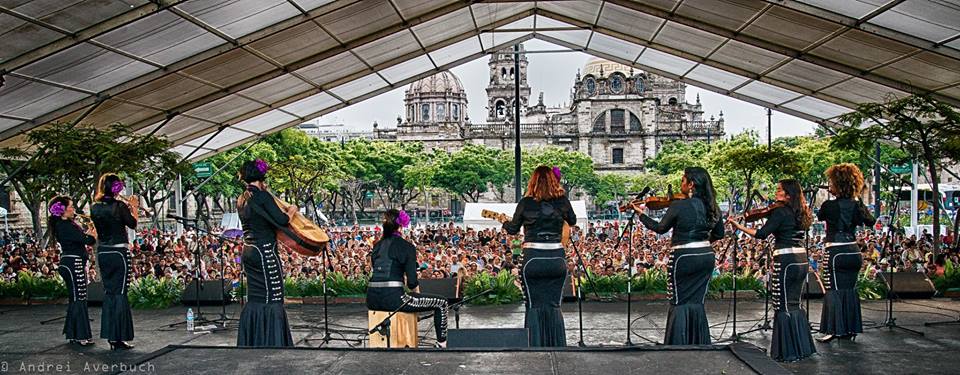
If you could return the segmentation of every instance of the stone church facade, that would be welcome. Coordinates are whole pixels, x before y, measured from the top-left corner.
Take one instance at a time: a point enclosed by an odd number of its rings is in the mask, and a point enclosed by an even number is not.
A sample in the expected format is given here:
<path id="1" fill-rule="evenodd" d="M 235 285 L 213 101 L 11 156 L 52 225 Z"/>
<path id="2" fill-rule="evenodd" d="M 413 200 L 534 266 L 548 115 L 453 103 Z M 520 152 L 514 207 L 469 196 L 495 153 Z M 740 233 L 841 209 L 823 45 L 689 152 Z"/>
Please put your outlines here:
<path id="1" fill-rule="evenodd" d="M 514 74 L 520 74 L 521 147 L 534 148 L 550 145 L 584 153 L 594 159 L 596 171 L 642 172 L 645 161 L 653 157 L 664 143 L 676 140 L 693 141 L 710 141 L 724 136 L 724 121 L 722 112 L 706 120 L 698 97 L 695 103 L 686 102 L 686 84 L 601 59 L 590 59 L 575 77 L 568 104 L 557 106 L 544 105 L 542 91 L 536 103 L 530 103 L 531 88 L 527 80 L 528 60 L 521 50 L 518 73 L 514 71 L 514 54 L 511 48 L 492 54 L 488 62 L 489 74 L 486 103 L 487 118 L 475 124 L 467 115 L 468 99 L 459 78 L 447 70 L 410 84 L 405 94 L 405 118 L 398 118 L 397 129 L 376 129 L 377 138 L 401 141 L 420 141 L 429 149 L 438 148 L 453 152 L 468 142 L 503 149 L 512 149 L 514 130 Z"/>

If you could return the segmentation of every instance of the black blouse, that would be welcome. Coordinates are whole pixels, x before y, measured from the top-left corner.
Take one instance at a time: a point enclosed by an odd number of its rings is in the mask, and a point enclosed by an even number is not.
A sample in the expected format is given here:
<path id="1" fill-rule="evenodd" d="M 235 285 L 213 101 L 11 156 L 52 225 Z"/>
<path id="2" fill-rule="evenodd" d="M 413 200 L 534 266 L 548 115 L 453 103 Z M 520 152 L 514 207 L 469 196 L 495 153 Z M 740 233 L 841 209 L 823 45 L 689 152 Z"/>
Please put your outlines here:
<path id="1" fill-rule="evenodd" d="M 137 220 L 133 217 L 127 204 L 116 200 L 111 197 L 105 197 L 103 201 L 95 203 L 91 209 L 91 217 L 97 231 L 100 245 L 105 245 L 126 244 L 130 242 L 127 233 L 126 228 L 135 229 L 137 225 Z"/>
<path id="2" fill-rule="evenodd" d="M 640 219 L 644 226 L 653 231 L 660 234 L 673 230 L 671 240 L 671 245 L 681 245 L 694 242 L 720 240 L 724 235 L 723 220 L 718 220 L 714 223 L 710 223 L 705 205 L 700 199 L 693 198 L 673 201 L 659 222 L 645 214 L 640 214 Z"/>
<path id="3" fill-rule="evenodd" d="M 244 208 L 239 213 L 246 243 L 263 244 L 272 243 L 276 242 L 276 235 L 275 231 L 278 225 L 284 227 L 289 224 L 289 218 L 279 207 L 270 193 L 261 190 L 254 186 L 250 185 L 246 188 L 252 192 L 252 196 L 248 199 Z M 273 222 L 264 217 L 260 212 L 267 214 Z M 259 206 L 262 210 L 254 210 L 253 205 Z"/>
<path id="4" fill-rule="evenodd" d="M 55 224 L 55 235 L 57 242 L 61 245 L 62 255 L 75 255 L 85 259 L 89 258 L 85 246 L 92 245 L 97 241 L 94 237 L 83 232 L 80 227 L 71 220 L 58 220 Z"/>
<path id="5" fill-rule="evenodd" d="M 829 200 L 823 203 L 818 213 L 818 219 L 827 222 L 825 242 L 852 242 L 856 240 L 854 233 L 856 227 L 863 225 L 871 226 L 875 224 L 876 220 L 861 200 L 849 199 L 841 199 Z"/>
<path id="6" fill-rule="evenodd" d="M 776 208 L 772 211 L 765 224 L 756 232 L 755 237 L 762 240 L 770 236 L 771 234 L 775 236 L 775 249 L 801 247 L 805 232 L 804 230 L 800 229 L 792 208 L 785 206 Z"/>
<path id="7" fill-rule="evenodd" d="M 526 242 L 547 243 L 556 243 L 561 242 L 564 221 L 571 226 L 576 224 L 577 219 L 570 202 L 566 197 L 548 201 L 538 201 L 531 197 L 524 197 L 519 202 L 511 221 L 503 224 L 503 228 L 510 234 L 514 235 L 519 233 L 521 226 L 524 230 L 524 237 Z"/>
<path id="8" fill-rule="evenodd" d="M 378 272 L 375 268 L 370 281 L 403 281 L 404 274 L 406 277 L 407 287 L 412 290 L 418 286 L 417 272 L 418 264 L 417 260 L 416 247 L 405 239 L 399 236 L 393 236 L 376 242 L 371 253 L 372 267 L 376 268 L 376 259 L 380 256 L 386 255 L 390 261 L 389 272 Z"/>

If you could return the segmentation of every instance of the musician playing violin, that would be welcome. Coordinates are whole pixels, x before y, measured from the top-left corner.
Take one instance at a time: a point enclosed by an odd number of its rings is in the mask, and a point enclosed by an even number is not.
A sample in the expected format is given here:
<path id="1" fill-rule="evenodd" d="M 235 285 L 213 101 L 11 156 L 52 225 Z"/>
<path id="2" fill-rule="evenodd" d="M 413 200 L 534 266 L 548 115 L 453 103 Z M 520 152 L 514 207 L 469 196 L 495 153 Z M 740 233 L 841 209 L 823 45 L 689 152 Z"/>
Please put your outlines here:
<path id="1" fill-rule="evenodd" d="M 816 352 L 806 315 L 800 306 L 800 296 L 809 266 L 807 253 L 802 243 L 806 231 L 812 223 L 811 211 L 802 195 L 802 189 L 796 180 L 789 179 L 779 181 L 776 192 L 776 203 L 769 209 L 757 211 L 766 213 L 767 221 L 760 229 L 748 228 L 733 217 L 728 218 L 728 222 L 745 233 L 762 240 L 771 235 L 775 237 L 771 286 L 771 292 L 775 310 L 770 354 L 776 361 L 796 361 L 807 357 Z"/>
<path id="2" fill-rule="evenodd" d="M 711 343 L 707 318 L 703 303 L 715 264 L 715 255 L 710 243 L 723 237 L 724 231 L 720 210 L 716 202 L 716 194 L 709 173 L 701 167 L 685 168 L 680 190 L 689 199 L 670 199 L 667 211 L 659 222 L 643 213 L 644 208 L 638 200 L 627 205 L 641 214 L 640 219 L 644 226 L 660 234 L 673 230 L 671 240 L 672 248 L 668 265 L 668 290 L 670 294 L 670 306 L 667 320 L 664 345 L 706 345 Z M 658 203 L 667 199 L 646 200 Z M 653 208 L 648 204 L 646 208 Z"/>
<path id="3" fill-rule="evenodd" d="M 277 241 L 275 229 L 279 226 L 288 226 L 291 218 L 298 208 L 292 205 L 287 207 L 286 213 L 280 209 L 273 197 L 266 189 L 265 179 L 269 166 L 265 161 L 259 159 L 247 161 L 241 166 L 240 179 L 248 185 L 239 198 L 237 204 L 244 234 L 244 249 L 242 255 L 242 264 L 248 280 L 247 287 L 247 302 L 242 311 L 239 324 L 237 346 L 278 347 L 294 345 L 284 305 L 284 280 L 281 261 L 276 248 Z"/>

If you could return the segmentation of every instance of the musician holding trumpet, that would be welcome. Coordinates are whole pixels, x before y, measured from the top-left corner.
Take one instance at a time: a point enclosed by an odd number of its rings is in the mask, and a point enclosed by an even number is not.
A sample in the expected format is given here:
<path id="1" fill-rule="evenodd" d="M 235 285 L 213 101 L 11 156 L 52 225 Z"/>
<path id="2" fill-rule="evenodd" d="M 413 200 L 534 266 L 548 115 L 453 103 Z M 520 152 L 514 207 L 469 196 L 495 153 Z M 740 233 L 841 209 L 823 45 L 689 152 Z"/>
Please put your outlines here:
<path id="1" fill-rule="evenodd" d="M 75 220 L 78 216 L 71 198 L 64 196 L 57 196 L 49 202 L 48 232 L 51 240 L 58 242 L 61 247 L 60 261 L 58 267 L 58 271 L 69 291 L 69 299 L 63 331 L 70 343 L 86 346 L 93 344 L 87 306 L 87 290 L 86 265 L 89 257 L 85 246 L 95 244 L 97 235 L 95 228 L 89 226 L 84 229 Z"/>
<path id="2" fill-rule="evenodd" d="M 131 309 L 127 297 L 128 286 L 131 270 L 128 234 L 126 228 L 135 229 L 139 218 L 139 199 L 130 196 L 125 203 L 120 193 L 126 188 L 123 182 L 114 172 L 101 175 L 98 184 L 94 203 L 91 209 L 91 218 L 99 236 L 97 248 L 97 262 L 99 266 L 105 294 L 102 309 L 100 337 L 108 340 L 112 349 L 132 349 L 133 345 L 126 342 L 134 339 L 134 332 Z"/>

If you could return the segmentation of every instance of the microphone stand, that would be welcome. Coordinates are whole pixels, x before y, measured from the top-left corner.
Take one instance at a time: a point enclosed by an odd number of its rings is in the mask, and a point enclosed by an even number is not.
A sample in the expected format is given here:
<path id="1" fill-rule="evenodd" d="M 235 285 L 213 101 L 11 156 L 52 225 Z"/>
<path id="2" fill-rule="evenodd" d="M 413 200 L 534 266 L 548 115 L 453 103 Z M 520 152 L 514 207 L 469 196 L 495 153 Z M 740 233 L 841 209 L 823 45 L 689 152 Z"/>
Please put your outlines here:
<path id="1" fill-rule="evenodd" d="M 619 237 L 614 249 L 618 249 L 623 239 L 623 235 L 629 233 L 630 238 L 628 248 L 628 253 L 627 260 L 629 269 L 628 273 L 627 294 L 627 339 L 625 343 L 626 346 L 635 346 L 631 339 L 631 321 L 632 299 L 631 295 L 632 289 L 632 282 L 634 269 L 633 252 L 633 230 L 637 213 L 634 209 L 623 232 Z M 638 195 L 636 199 L 641 199 L 651 190 L 647 187 Z"/>
<path id="2" fill-rule="evenodd" d="M 485 295 L 491 293 L 494 289 L 491 288 L 474 295 L 464 299 L 456 303 L 449 305 L 449 309 L 454 310 L 455 322 L 455 329 L 459 329 L 459 310 L 468 302 Z M 434 316 L 433 312 L 422 317 L 418 317 L 418 321 L 426 320 Z"/>

